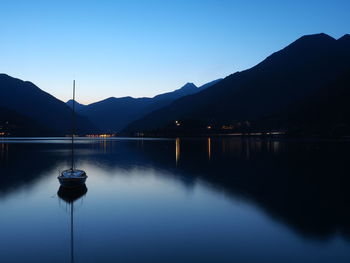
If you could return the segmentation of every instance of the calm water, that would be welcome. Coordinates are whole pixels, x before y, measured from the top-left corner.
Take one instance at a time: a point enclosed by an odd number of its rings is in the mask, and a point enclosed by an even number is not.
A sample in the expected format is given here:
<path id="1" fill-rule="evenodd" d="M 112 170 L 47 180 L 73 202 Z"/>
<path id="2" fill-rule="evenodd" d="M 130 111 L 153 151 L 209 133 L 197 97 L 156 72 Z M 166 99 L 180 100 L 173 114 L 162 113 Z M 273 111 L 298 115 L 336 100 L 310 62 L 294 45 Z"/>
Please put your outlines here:
<path id="1" fill-rule="evenodd" d="M 24 140 L 0 141 L 0 262 L 109 262 L 257 262 L 350 262 L 350 142 L 338 141 L 307 141 L 246 139 L 228 138 L 160 140 L 143 139 L 79 140 L 77 146 L 77 166 L 88 173 L 87 192 L 72 203 L 70 197 L 61 192 L 58 196 L 59 185 L 57 179 L 58 173 L 69 166 L 69 141 L 58 138 L 54 140 Z M 71 208 L 73 208 L 73 248 L 71 241 Z"/>

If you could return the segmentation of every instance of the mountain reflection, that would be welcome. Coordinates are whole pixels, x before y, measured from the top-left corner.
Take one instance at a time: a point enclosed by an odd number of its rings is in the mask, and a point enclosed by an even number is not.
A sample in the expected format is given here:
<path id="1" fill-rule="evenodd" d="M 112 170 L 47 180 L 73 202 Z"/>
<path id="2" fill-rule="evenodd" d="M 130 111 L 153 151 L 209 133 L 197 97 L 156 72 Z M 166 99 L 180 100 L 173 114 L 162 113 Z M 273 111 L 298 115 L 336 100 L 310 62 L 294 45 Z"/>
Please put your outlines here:
<path id="1" fill-rule="evenodd" d="M 346 238 L 350 238 L 350 213 L 348 207 L 350 199 L 348 169 L 348 153 L 349 142 L 325 141 L 309 141 L 257 139 L 224 138 L 178 139 L 172 140 L 105 140 L 92 143 L 82 141 L 77 147 L 77 162 L 85 162 L 103 169 L 118 168 L 130 170 L 136 167 L 154 167 L 168 172 L 163 176 L 173 176 L 187 188 L 194 185 L 198 179 L 206 182 L 218 191 L 223 191 L 233 198 L 240 198 L 261 208 L 271 217 L 283 223 L 305 237 L 325 239 L 339 233 Z M 0 188 L 0 197 L 10 193 L 22 186 L 35 184 L 45 171 L 57 169 L 66 162 L 66 152 L 70 148 L 65 144 L 12 144 L 2 143 L 0 147 L 0 170 L 2 177 Z"/>

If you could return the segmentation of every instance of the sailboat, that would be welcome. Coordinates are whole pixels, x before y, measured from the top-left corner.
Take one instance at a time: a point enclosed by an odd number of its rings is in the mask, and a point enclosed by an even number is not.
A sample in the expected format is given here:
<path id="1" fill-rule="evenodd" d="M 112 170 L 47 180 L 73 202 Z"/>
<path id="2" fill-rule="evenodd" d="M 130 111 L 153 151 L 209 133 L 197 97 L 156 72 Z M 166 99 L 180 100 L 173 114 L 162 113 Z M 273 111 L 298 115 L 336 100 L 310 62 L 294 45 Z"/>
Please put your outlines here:
<path id="1" fill-rule="evenodd" d="M 73 82 L 73 91 L 72 112 L 72 124 L 71 145 L 71 168 L 67 170 L 61 172 L 61 173 L 58 177 L 59 183 L 60 181 L 61 186 L 69 188 L 73 188 L 81 186 L 85 184 L 87 177 L 86 172 L 75 168 L 74 157 L 74 144 L 75 122 L 75 79 Z"/>

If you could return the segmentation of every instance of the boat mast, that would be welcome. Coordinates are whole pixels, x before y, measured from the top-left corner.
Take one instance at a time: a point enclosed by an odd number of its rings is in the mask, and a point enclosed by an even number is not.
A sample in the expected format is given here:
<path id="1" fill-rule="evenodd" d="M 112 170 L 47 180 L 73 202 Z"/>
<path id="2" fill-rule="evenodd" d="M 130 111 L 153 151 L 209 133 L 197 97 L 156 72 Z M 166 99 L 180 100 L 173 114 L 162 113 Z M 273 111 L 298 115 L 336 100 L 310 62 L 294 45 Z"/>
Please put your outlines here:
<path id="1" fill-rule="evenodd" d="M 72 126 L 71 143 L 71 169 L 74 170 L 74 143 L 75 125 L 75 80 L 73 80 L 73 94 L 72 111 Z"/>

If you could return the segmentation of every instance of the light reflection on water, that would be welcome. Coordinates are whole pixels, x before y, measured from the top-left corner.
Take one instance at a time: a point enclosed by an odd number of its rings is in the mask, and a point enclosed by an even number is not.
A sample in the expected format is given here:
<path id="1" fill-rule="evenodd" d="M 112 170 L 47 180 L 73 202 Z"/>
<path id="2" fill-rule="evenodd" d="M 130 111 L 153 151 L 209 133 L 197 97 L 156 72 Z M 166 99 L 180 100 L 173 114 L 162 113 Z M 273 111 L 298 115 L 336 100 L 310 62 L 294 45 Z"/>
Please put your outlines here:
<path id="1" fill-rule="evenodd" d="M 176 138 L 175 141 L 175 155 L 176 165 L 179 162 L 181 153 L 180 142 L 180 138 Z"/>
<path id="2" fill-rule="evenodd" d="M 266 139 L 213 138 L 191 139 L 122 139 L 77 139 L 77 167 L 85 170 L 89 177 L 87 181 L 88 193 L 74 203 L 74 262 L 289 262 L 334 262 L 349 262 L 350 256 L 348 252 L 350 232 L 349 199 L 349 183 L 347 167 L 349 143 L 332 141 L 301 141 Z M 70 215 L 61 199 L 57 194 L 59 186 L 57 179 L 58 172 L 68 167 L 70 149 L 66 138 L 44 139 L 38 141 L 33 138 L 29 141 L 17 140 L 0 142 L 0 169 L 2 182 L 0 186 L 0 257 L 3 262 L 70 262 Z"/>

